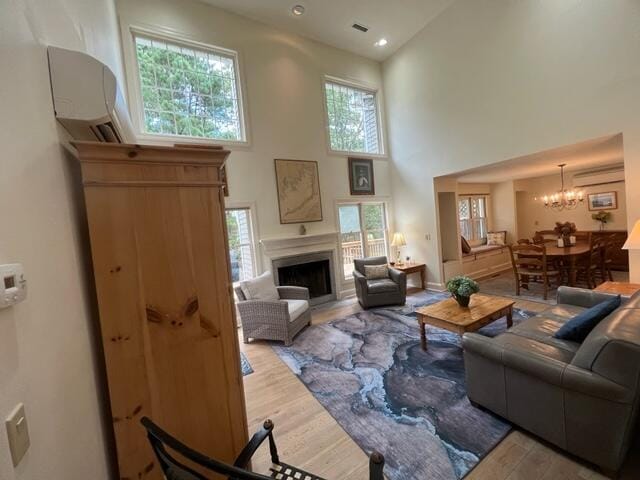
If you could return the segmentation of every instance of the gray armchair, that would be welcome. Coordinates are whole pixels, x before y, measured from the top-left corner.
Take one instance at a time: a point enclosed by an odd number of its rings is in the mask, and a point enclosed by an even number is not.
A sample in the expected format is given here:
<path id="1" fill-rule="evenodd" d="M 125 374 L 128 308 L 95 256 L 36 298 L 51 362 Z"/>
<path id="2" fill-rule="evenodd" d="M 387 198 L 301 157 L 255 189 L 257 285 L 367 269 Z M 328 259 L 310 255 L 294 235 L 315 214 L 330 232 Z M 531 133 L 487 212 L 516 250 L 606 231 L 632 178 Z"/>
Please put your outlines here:
<path id="1" fill-rule="evenodd" d="M 610 297 L 608 294 L 561 286 L 558 290 L 557 305 L 520 323 L 494 338 L 466 332 L 463 339 L 467 391 L 469 399 L 575 455 L 594 463 L 613 475 L 621 466 L 633 435 L 640 405 L 640 296 L 636 295 L 600 322 L 581 344 L 555 338 L 554 333 L 574 315 Z"/>
<path id="2" fill-rule="evenodd" d="M 238 300 L 236 304 L 240 315 L 243 331 L 244 342 L 248 343 L 250 339 L 262 339 L 283 341 L 286 346 L 290 345 L 293 339 L 303 328 L 311 323 L 311 311 L 309 307 L 309 290 L 303 287 L 281 286 L 277 288 L 279 300 L 275 301 L 253 300 L 247 300 L 241 288 L 236 286 L 235 291 Z"/>
<path id="3" fill-rule="evenodd" d="M 355 269 L 353 273 L 357 298 L 361 306 L 366 309 L 377 306 L 392 305 L 404 305 L 406 300 L 406 273 L 393 268 L 389 268 L 389 278 L 381 279 L 368 280 L 365 275 L 365 265 L 382 265 L 387 264 L 387 257 L 381 256 L 354 260 Z"/>

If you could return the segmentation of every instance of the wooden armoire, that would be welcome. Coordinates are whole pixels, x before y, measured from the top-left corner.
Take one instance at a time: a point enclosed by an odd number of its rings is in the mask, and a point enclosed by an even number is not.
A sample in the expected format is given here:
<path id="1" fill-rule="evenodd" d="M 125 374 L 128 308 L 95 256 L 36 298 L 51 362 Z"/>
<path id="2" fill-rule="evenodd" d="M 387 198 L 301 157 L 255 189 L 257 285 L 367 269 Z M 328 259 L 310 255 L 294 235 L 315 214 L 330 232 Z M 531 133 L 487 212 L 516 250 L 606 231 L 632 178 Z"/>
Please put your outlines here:
<path id="1" fill-rule="evenodd" d="M 247 427 L 237 331 L 231 284 L 223 194 L 220 170 L 230 152 L 215 148 L 164 147 L 85 142 L 74 142 L 81 165 L 110 401 L 120 479 L 161 479 L 162 475 L 140 422 L 141 416 L 147 416 L 188 445 L 210 456 L 232 463 L 247 441 Z"/>

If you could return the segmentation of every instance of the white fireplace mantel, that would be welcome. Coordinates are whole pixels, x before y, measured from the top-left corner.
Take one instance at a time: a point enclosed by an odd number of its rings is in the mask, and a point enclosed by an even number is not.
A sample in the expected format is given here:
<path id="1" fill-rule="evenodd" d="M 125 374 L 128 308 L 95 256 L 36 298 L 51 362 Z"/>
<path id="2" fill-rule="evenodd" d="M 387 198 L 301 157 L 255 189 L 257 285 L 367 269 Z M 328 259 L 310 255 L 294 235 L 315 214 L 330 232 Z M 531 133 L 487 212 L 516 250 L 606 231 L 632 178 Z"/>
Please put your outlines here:
<path id="1" fill-rule="evenodd" d="M 301 235 L 286 237 L 278 237 L 261 239 L 259 243 L 262 247 L 264 254 L 273 259 L 278 257 L 306 253 L 329 247 L 332 251 L 337 248 L 338 236 L 338 232 L 329 232 L 327 233 Z"/>

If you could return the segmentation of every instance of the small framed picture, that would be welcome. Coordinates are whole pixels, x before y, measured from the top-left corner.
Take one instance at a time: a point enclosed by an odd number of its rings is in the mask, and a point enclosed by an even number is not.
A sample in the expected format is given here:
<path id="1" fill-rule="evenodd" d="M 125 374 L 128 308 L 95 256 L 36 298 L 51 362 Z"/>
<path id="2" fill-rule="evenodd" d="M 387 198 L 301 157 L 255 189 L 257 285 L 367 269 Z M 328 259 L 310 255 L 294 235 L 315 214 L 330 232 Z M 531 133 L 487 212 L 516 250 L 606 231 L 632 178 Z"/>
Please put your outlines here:
<path id="1" fill-rule="evenodd" d="M 617 192 L 604 192 L 602 193 L 588 194 L 588 207 L 590 211 L 609 210 L 618 209 L 617 196 Z"/>
<path id="2" fill-rule="evenodd" d="M 372 159 L 353 158 L 349 158 L 348 161 L 349 170 L 350 192 L 351 195 L 375 195 L 374 174 L 373 163 Z"/>

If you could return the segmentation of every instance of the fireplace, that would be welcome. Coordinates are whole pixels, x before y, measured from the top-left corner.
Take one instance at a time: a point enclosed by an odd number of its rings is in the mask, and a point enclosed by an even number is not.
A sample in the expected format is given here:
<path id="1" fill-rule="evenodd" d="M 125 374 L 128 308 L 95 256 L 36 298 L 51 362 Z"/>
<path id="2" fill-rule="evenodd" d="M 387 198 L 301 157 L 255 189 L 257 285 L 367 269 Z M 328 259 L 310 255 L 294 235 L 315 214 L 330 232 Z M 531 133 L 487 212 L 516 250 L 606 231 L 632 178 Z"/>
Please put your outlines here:
<path id="1" fill-rule="evenodd" d="M 274 259 L 272 262 L 275 280 L 278 285 L 295 286 L 301 286 L 309 289 L 310 297 L 310 304 L 314 305 L 337 299 L 336 298 L 333 269 L 333 256 L 332 252 L 319 252 L 315 253 L 291 256 Z"/>

